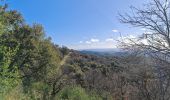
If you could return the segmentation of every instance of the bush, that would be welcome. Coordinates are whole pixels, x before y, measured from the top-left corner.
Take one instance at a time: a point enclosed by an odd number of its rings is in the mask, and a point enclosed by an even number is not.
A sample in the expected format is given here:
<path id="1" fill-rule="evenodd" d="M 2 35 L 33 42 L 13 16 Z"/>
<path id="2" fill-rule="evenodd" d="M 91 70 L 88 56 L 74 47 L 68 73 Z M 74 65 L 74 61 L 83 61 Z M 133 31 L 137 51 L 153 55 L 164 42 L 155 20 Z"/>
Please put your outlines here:
<path id="1" fill-rule="evenodd" d="M 90 95 L 87 93 L 86 92 L 83 88 L 75 86 L 70 86 L 72 87 L 67 86 L 69 87 L 66 87 L 57 94 L 56 99 L 57 100 L 102 100 L 101 97 L 100 97 L 94 93 Z"/>
<path id="2" fill-rule="evenodd" d="M 12 90 L 5 94 L 0 94 L 0 100 L 31 100 L 30 96 L 28 94 L 24 94 L 23 89 L 21 85 L 18 85 L 18 86 L 12 89 Z"/>
<path id="3" fill-rule="evenodd" d="M 50 89 L 48 85 L 43 82 L 36 82 L 32 83 L 32 84 L 30 88 L 30 89 L 29 93 L 30 91 L 29 95 L 30 95 L 32 99 L 37 100 L 45 100 L 43 99 L 47 100 L 49 97 L 49 93 Z"/>

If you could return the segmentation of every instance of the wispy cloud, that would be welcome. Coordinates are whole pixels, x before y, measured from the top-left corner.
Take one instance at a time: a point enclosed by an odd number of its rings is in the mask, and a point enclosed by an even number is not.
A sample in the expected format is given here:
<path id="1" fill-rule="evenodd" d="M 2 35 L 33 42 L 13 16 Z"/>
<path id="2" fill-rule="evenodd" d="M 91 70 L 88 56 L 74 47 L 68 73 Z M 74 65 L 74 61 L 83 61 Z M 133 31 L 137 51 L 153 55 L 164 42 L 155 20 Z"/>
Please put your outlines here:
<path id="1" fill-rule="evenodd" d="M 79 43 L 83 43 L 83 41 L 79 41 Z"/>
<path id="2" fill-rule="evenodd" d="M 129 36 L 120 37 L 117 39 L 123 42 L 128 45 L 140 44 L 149 45 L 149 41 L 146 39 L 137 39 L 139 38 L 133 35 L 127 35 Z"/>
<path id="3" fill-rule="evenodd" d="M 101 42 L 103 41 L 99 42 L 93 43 L 89 41 L 87 41 L 81 44 L 74 44 L 69 46 L 69 48 L 78 50 L 79 49 L 102 49 L 106 48 L 104 49 L 109 48 L 116 48 L 116 44 L 115 46 L 116 43 L 110 42 L 103 42 L 105 41 Z"/>
<path id="4" fill-rule="evenodd" d="M 146 29 L 144 28 L 142 28 L 139 30 L 146 31 Z"/>
<path id="5" fill-rule="evenodd" d="M 116 42 L 115 40 L 114 42 L 114 38 L 107 38 L 103 40 L 101 40 L 97 38 L 90 38 L 92 39 L 88 39 L 85 41 L 81 40 L 80 42 L 79 40 L 79 44 L 74 44 L 69 46 L 69 48 L 76 49 L 95 49 L 100 48 L 98 49 L 105 48 L 116 48 L 116 44 L 115 46 Z"/>
<path id="6" fill-rule="evenodd" d="M 111 42 L 115 40 L 112 38 L 108 38 L 104 41 L 109 42 Z"/>
<path id="7" fill-rule="evenodd" d="M 95 39 L 93 38 L 89 41 L 94 42 L 99 42 L 99 39 Z"/>
<path id="8" fill-rule="evenodd" d="M 118 40 L 121 41 L 125 41 L 130 42 L 130 40 L 135 39 L 136 39 L 136 36 L 132 35 L 130 35 L 126 36 L 118 37 Z"/>
<path id="9" fill-rule="evenodd" d="M 90 44 L 99 42 L 100 40 L 96 38 L 92 38 L 89 40 L 85 41 L 86 44 Z M 80 43 L 80 42 L 79 41 L 79 43 Z M 82 43 L 83 43 L 83 42 L 82 41 Z"/>
<path id="10" fill-rule="evenodd" d="M 148 34 L 153 34 L 153 32 L 147 31 L 147 32 L 144 33 Z"/>
<path id="11" fill-rule="evenodd" d="M 91 42 L 89 41 L 84 42 L 87 44 L 91 44 Z"/>
<path id="12" fill-rule="evenodd" d="M 116 33 L 119 32 L 118 30 L 114 29 L 111 31 Z"/>

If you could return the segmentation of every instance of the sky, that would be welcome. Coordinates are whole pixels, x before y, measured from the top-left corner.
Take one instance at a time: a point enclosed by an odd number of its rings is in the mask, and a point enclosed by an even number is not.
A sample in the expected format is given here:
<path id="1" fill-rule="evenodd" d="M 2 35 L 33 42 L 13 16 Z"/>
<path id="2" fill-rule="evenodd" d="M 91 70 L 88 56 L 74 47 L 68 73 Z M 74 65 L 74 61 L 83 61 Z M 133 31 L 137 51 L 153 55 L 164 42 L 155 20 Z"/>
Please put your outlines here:
<path id="1" fill-rule="evenodd" d="M 68 47 L 72 49 L 83 49 L 112 48 L 116 48 L 117 43 L 117 39 L 120 37 L 120 33 L 125 36 L 128 35 L 136 35 L 143 32 L 143 30 L 126 25 L 119 22 L 118 12 L 119 13 L 131 12 L 129 7 L 132 5 L 139 7 L 141 7 L 145 0 L 7 0 L 10 9 L 14 9 L 19 11 L 24 17 L 26 22 L 30 24 L 30 25 L 34 23 L 42 24 L 45 28 L 46 36 L 48 36 L 52 38 L 52 42 L 61 46 L 63 45 Z"/>

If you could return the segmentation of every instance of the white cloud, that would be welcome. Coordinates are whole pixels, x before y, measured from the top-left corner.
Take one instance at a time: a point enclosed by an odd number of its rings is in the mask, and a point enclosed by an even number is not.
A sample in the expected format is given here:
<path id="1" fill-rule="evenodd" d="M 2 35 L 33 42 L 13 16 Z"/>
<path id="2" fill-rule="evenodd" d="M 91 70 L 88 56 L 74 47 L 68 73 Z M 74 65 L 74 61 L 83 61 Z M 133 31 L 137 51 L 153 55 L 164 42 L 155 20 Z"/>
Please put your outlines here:
<path id="1" fill-rule="evenodd" d="M 90 39 L 89 39 L 83 42 L 84 41 L 79 41 L 79 44 L 73 44 L 69 46 L 68 47 L 72 49 L 77 49 L 75 50 L 80 49 L 97 49 L 112 48 L 116 48 L 116 40 L 115 42 L 113 38 L 106 38 L 105 40 L 101 40 L 96 38 L 92 38 Z"/>
<path id="2" fill-rule="evenodd" d="M 146 31 L 146 29 L 145 28 L 141 28 L 142 31 Z"/>
<path id="3" fill-rule="evenodd" d="M 90 40 L 85 41 L 86 44 L 98 43 L 100 40 L 95 38 L 91 38 Z M 82 42 L 80 43 L 84 43 L 81 41 L 78 43 Z"/>
<path id="4" fill-rule="evenodd" d="M 109 42 L 111 42 L 115 40 L 112 38 L 108 38 L 104 41 Z"/>
<path id="5" fill-rule="evenodd" d="M 91 44 L 91 42 L 89 41 L 84 42 L 87 44 Z"/>
<path id="6" fill-rule="evenodd" d="M 135 41 L 136 43 L 137 39 L 134 35 L 129 35 L 127 36 L 118 37 L 118 40 L 123 42 L 127 44 L 133 44 L 133 41 Z"/>
<path id="7" fill-rule="evenodd" d="M 100 42 L 99 41 L 101 40 L 98 39 L 92 38 L 84 43 L 89 44 Z"/>
<path id="8" fill-rule="evenodd" d="M 148 31 L 144 33 L 148 34 L 152 34 L 152 32 Z"/>
<path id="9" fill-rule="evenodd" d="M 85 43 L 81 44 L 73 44 L 69 46 L 68 47 L 72 49 L 80 50 L 81 49 L 105 49 L 103 48 L 107 49 L 108 47 L 108 49 L 112 48 L 116 48 L 116 43 L 103 41 L 104 42 L 91 43 L 93 42 L 87 41 Z"/>
<path id="10" fill-rule="evenodd" d="M 145 45 L 149 45 L 148 40 L 146 39 L 142 39 L 140 42 Z"/>
<path id="11" fill-rule="evenodd" d="M 128 45 L 140 44 L 149 45 L 149 43 L 147 39 L 139 39 L 138 37 L 131 35 L 127 35 L 129 36 L 120 37 L 117 39 L 127 44 L 127 45 L 130 44 Z"/>
<path id="12" fill-rule="evenodd" d="M 116 33 L 119 32 L 118 30 L 114 29 L 111 31 Z"/>
<path id="13" fill-rule="evenodd" d="M 129 39 L 133 39 L 137 38 L 133 35 L 128 35 L 126 36 L 118 37 L 118 40 L 122 40 Z"/>
<path id="14" fill-rule="evenodd" d="M 99 39 L 95 39 L 93 38 L 89 41 L 94 42 L 99 42 Z"/>

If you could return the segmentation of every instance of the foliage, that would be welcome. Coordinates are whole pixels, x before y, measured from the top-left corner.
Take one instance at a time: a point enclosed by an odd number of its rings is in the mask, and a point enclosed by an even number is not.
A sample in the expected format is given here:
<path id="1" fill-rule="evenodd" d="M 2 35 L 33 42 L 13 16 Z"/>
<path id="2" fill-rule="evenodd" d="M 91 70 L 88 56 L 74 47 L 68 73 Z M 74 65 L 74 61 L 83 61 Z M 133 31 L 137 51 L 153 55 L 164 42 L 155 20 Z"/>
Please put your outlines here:
<path id="1" fill-rule="evenodd" d="M 79 87 L 73 86 L 70 87 L 69 85 L 68 87 L 66 87 L 57 94 L 56 99 L 63 100 L 101 100 L 103 99 L 99 96 L 95 94 L 91 95 L 93 94 L 90 94 L 86 93 L 86 92 L 83 88 Z"/>
<path id="2" fill-rule="evenodd" d="M 18 85 L 18 86 L 14 88 L 6 94 L 2 96 L 0 96 L 0 100 L 31 100 L 31 96 L 29 96 L 29 95 L 24 93 L 22 87 L 23 86 Z"/>
<path id="3" fill-rule="evenodd" d="M 13 60 L 14 56 L 16 56 L 16 54 L 18 50 L 19 43 L 14 39 L 12 38 L 8 38 L 9 36 L 7 35 L 10 35 L 9 31 L 8 27 L 9 29 L 9 23 L 8 26 L 5 20 L 5 18 L 8 14 L 9 15 L 10 12 L 4 13 L 5 12 L 0 12 L 1 13 L 0 18 L 0 30 L 1 28 L 0 33 L 0 77 L 1 75 L 0 80 L 0 93 L 4 94 L 11 90 L 11 89 L 15 87 L 20 83 L 20 78 L 19 80 L 20 75 L 19 74 L 19 70 L 17 66 L 17 65 L 10 66 L 12 65 L 10 65 Z M 12 28 L 12 25 L 11 26 Z M 5 36 L 7 37 L 4 37 Z"/>
<path id="4" fill-rule="evenodd" d="M 68 49 L 67 47 L 60 47 L 53 43 L 52 43 L 50 38 L 45 36 L 45 32 L 43 26 L 39 24 L 28 25 L 24 20 L 22 16 L 18 11 L 14 10 L 9 10 L 6 5 L 0 7 L 0 99 L 4 99 L 8 100 L 12 99 L 17 100 L 54 100 L 52 99 L 61 100 L 128 100 L 164 100 L 169 97 L 170 89 L 170 82 L 169 57 L 163 57 L 156 52 L 153 54 L 158 54 L 158 58 L 164 58 L 162 59 L 153 59 L 152 57 L 144 55 L 144 53 L 135 53 L 131 51 L 133 54 L 128 53 L 128 55 L 120 57 L 108 56 L 98 56 L 87 54 L 81 54 L 80 52 Z M 146 16 L 140 16 L 147 20 L 151 18 L 150 15 L 145 15 L 151 12 L 143 13 L 143 9 L 141 13 Z M 136 26 L 141 22 L 139 17 L 134 17 L 138 19 L 134 20 L 132 24 Z M 161 33 L 169 36 L 169 25 L 165 33 Z M 166 48 L 163 53 L 169 54 L 169 49 Z M 129 20 L 124 18 L 123 16 L 124 22 Z M 154 0 L 154 1 L 159 3 L 159 0 Z M 156 6 L 162 6 L 160 3 Z M 169 40 L 170 42 L 169 37 L 165 37 Z M 150 20 L 153 22 L 156 20 Z M 163 24 L 169 24 L 168 22 Z M 130 16 L 128 18 L 132 19 Z"/>
<path id="5" fill-rule="evenodd" d="M 14 57 L 16 51 L 14 50 L 10 50 L 10 48 L 4 47 L 0 47 L 0 52 L 2 59 L 1 57 L 1 61 L 0 64 L 1 62 L 0 75 L 1 75 L 0 80 L 0 87 L 1 85 L 0 90 L 1 94 L 2 93 L 6 91 L 10 91 L 8 90 L 14 87 L 18 85 L 16 84 L 19 84 L 20 80 L 19 79 L 19 71 L 17 67 L 18 66 L 13 66 L 12 70 L 10 67 L 11 66 L 9 66 L 12 60 L 11 58 L 13 58 L 13 55 Z"/>

